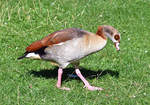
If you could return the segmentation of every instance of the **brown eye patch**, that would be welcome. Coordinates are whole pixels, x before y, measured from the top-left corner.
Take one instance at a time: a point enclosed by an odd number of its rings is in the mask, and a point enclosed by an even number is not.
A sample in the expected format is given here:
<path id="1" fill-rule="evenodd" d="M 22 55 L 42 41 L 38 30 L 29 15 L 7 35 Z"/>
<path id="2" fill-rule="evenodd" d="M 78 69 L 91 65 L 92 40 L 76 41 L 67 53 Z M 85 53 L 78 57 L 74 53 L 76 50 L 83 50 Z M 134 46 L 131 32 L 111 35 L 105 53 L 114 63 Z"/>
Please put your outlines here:
<path id="1" fill-rule="evenodd" d="M 115 35 L 114 38 L 115 40 L 119 40 L 120 38 L 120 36 L 119 35 Z"/>

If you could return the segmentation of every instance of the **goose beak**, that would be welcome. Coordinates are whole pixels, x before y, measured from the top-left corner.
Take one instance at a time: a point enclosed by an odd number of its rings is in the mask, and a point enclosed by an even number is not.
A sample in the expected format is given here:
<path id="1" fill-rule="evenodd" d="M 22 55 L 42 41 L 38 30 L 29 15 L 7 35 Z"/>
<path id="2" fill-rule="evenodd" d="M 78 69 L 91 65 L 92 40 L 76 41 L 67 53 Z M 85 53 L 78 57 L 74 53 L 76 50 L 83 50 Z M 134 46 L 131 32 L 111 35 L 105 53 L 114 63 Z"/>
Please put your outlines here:
<path id="1" fill-rule="evenodd" d="M 114 43 L 117 51 L 120 51 L 119 43 L 120 44 L 119 42 L 116 42 Z"/>

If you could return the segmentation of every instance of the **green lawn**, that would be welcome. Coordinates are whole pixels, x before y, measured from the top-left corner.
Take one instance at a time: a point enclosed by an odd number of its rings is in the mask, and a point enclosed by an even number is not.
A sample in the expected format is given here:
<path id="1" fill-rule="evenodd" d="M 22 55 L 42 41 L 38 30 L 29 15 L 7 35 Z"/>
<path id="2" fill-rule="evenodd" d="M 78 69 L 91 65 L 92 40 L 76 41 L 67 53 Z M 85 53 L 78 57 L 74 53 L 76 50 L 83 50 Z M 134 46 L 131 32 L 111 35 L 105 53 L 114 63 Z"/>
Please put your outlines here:
<path id="1" fill-rule="evenodd" d="M 0 0 L 0 105 L 150 105 L 150 0 Z M 98 25 L 111 25 L 118 29 L 121 34 L 121 43 L 120 45 L 121 51 L 117 52 L 111 41 L 109 40 L 106 47 L 101 51 L 95 54 L 89 56 L 80 61 L 81 71 L 83 74 L 92 85 L 98 86 L 106 89 L 102 91 L 89 91 L 83 88 L 83 84 L 79 79 L 68 77 L 68 74 L 74 73 L 74 69 L 71 65 L 64 71 L 63 86 L 70 87 L 72 91 L 64 91 L 60 90 L 55 87 L 57 80 L 57 67 L 53 66 L 49 62 L 25 59 L 18 61 L 17 58 L 23 54 L 27 46 L 34 41 L 39 39 L 57 30 L 73 27 L 81 28 L 95 33 Z"/>

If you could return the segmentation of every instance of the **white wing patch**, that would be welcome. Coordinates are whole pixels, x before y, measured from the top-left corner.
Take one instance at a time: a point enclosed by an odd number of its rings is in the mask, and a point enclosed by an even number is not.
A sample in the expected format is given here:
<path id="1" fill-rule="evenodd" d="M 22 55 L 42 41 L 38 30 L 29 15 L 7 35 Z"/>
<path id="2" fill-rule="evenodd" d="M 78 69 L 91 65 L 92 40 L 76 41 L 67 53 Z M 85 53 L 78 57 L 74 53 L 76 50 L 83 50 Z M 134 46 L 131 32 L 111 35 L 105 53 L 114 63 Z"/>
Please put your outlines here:
<path id="1" fill-rule="evenodd" d="M 54 44 L 55 45 L 63 45 L 64 43 L 65 42 L 60 42 L 62 43 Z"/>
<path id="2" fill-rule="evenodd" d="M 40 59 L 42 58 L 38 55 L 40 54 L 31 53 L 29 53 L 25 56 L 28 58 L 39 59 Z"/>

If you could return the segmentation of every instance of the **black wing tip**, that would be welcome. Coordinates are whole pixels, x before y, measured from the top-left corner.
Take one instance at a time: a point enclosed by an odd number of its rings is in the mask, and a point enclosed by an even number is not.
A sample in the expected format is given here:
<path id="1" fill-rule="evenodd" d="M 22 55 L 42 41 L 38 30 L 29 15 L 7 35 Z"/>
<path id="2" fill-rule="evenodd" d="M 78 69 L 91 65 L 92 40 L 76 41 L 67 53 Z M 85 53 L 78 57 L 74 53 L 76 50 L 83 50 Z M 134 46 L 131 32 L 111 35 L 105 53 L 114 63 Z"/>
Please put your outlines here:
<path id="1" fill-rule="evenodd" d="M 28 53 L 29 52 L 25 52 L 23 56 L 18 57 L 17 60 L 19 60 L 25 58 Z"/>
<path id="2" fill-rule="evenodd" d="M 22 56 L 16 59 L 19 60 L 25 58 L 25 55 Z"/>

